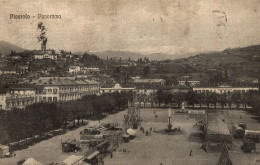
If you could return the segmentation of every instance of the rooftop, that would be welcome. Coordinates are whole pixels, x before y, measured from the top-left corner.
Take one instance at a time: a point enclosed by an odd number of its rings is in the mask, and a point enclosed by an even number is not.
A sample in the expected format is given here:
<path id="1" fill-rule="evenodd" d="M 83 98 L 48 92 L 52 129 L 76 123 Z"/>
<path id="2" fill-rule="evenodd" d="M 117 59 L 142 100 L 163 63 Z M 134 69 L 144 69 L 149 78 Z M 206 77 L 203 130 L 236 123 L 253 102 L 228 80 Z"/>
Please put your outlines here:
<path id="1" fill-rule="evenodd" d="M 40 78 L 32 80 L 33 81 L 28 81 L 27 80 L 28 84 L 41 85 L 53 85 L 51 86 L 56 85 L 79 85 L 90 84 L 88 85 L 93 84 L 99 84 L 98 82 L 94 81 L 78 79 L 74 77 L 40 77 Z"/>
<path id="2" fill-rule="evenodd" d="M 134 83 L 161 83 L 165 81 L 164 79 L 134 79 Z"/>

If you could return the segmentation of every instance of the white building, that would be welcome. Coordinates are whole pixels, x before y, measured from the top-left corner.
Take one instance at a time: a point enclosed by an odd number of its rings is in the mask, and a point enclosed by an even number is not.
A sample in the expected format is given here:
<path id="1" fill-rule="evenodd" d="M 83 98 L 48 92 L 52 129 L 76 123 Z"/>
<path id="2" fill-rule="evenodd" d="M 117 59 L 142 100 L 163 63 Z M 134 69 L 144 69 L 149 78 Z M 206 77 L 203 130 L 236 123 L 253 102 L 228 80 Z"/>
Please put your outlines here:
<path id="1" fill-rule="evenodd" d="M 117 83 L 118 84 L 113 85 L 115 86 L 111 88 L 100 88 L 100 92 L 101 94 L 104 93 L 108 93 L 119 92 L 119 93 L 123 91 L 127 91 L 126 92 L 130 91 L 134 91 L 136 89 L 134 88 L 125 88 L 121 87 L 121 85 Z"/>
<path id="2" fill-rule="evenodd" d="M 28 83 L 36 85 L 38 88 L 36 91 L 36 99 L 35 97 L 36 102 L 51 102 L 68 101 L 80 99 L 82 97 L 86 95 L 90 95 L 94 94 L 98 95 L 99 93 L 99 83 L 95 81 L 85 80 L 81 80 L 74 77 L 40 77 L 39 79 L 33 80 Z"/>
<path id="3" fill-rule="evenodd" d="M 164 85 L 166 82 L 164 79 L 134 79 L 134 83 L 138 84 L 141 83 L 158 84 Z"/>
<path id="4" fill-rule="evenodd" d="M 225 93 L 229 93 L 236 92 L 240 92 L 242 93 L 250 91 L 259 91 L 259 88 L 255 87 L 238 87 L 224 86 L 220 86 L 218 87 L 194 87 L 193 90 L 194 91 L 198 93 L 205 93 L 212 92 L 220 94 Z"/>
<path id="5" fill-rule="evenodd" d="M 35 60 L 36 59 L 48 59 L 57 60 L 58 56 L 59 55 L 53 54 L 37 54 L 33 56 Z"/>
<path id="6" fill-rule="evenodd" d="M 6 93 L 0 93 L 0 109 L 6 109 Z"/>
<path id="7" fill-rule="evenodd" d="M 81 67 L 80 69 L 82 73 L 86 74 L 87 73 L 97 73 L 101 70 L 99 68 L 95 67 Z"/>
<path id="8" fill-rule="evenodd" d="M 184 80 L 182 81 L 178 81 L 178 85 L 183 86 L 195 86 L 200 84 L 200 81 L 190 80 L 186 81 Z"/>
<path id="9" fill-rule="evenodd" d="M 10 67 L 5 67 L 7 68 L 1 68 L 0 71 L 0 75 L 9 74 L 18 74 L 16 70 L 14 68 Z"/>
<path id="10" fill-rule="evenodd" d="M 32 104 L 35 102 L 35 89 L 26 85 L 17 85 L 14 87 L 10 87 L 9 91 L 8 91 L 5 93 L 0 94 L 0 108 L 6 110 L 10 110 L 13 108 L 25 108 L 25 106 Z"/>
<path id="11" fill-rule="evenodd" d="M 73 74 L 77 74 L 76 73 L 80 72 L 80 66 L 70 66 L 69 69 L 69 73 Z"/>

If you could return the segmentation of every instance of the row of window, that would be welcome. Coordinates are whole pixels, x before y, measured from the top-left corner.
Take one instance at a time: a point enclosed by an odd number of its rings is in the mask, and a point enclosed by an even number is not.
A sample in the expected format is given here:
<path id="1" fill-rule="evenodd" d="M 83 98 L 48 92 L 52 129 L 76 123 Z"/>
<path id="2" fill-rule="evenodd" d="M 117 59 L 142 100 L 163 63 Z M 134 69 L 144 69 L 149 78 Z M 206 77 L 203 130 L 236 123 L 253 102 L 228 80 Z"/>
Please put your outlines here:
<path id="1" fill-rule="evenodd" d="M 248 91 L 253 91 L 251 90 L 215 90 L 217 89 L 213 90 L 193 90 L 199 93 L 203 93 L 207 92 L 205 93 L 211 92 L 215 92 L 216 93 L 218 91 L 221 93 L 227 93 L 236 92 L 234 93 L 239 92 L 244 93 Z"/>
<path id="2" fill-rule="evenodd" d="M 50 93 L 57 94 L 58 90 L 56 89 L 44 89 L 43 92 L 43 94 Z"/>
<path id="3" fill-rule="evenodd" d="M 7 107 L 22 106 L 24 106 L 32 104 L 34 101 L 32 100 L 22 100 L 20 101 L 13 101 L 7 102 Z"/>
<path id="4" fill-rule="evenodd" d="M 95 89 L 98 87 L 92 86 L 89 86 L 85 87 L 78 87 L 68 88 L 64 88 L 66 87 L 59 89 L 62 91 L 73 91 L 77 90 L 75 91 L 84 90 Z"/>
<path id="5" fill-rule="evenodd" d="M 58 101 L 57 97 L 42 97 L 42 101 L 45 102 L 57 102 Z"/>

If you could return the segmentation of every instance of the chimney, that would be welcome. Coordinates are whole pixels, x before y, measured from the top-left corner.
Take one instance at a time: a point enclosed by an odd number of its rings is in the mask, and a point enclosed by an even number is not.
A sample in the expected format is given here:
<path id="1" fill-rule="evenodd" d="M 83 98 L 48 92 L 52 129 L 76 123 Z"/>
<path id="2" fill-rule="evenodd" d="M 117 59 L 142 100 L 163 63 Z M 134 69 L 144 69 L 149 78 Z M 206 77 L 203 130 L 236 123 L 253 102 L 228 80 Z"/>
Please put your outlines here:
<path id="1" fill-rule="evenodd" d="M 41 51 L 44 53 L 46 53 L 46 43 L 41 43 Z"/>

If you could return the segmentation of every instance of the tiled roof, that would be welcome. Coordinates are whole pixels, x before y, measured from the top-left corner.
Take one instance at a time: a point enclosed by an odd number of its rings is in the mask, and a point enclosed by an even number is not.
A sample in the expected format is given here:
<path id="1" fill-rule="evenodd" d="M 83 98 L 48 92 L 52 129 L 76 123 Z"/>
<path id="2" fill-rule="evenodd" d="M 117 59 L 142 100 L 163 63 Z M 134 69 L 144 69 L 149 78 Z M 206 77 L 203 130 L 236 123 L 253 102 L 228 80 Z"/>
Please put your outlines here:
<path id="1" fill-rule="evenodd" d="M 135 79 L 134 82 L 137 83 L 160 83 L 166 81 L 163 79 Z"/>
<path id="2" fill-rule="evenodd" d="M 42 85 L 72 85 L 93 84 L 97 84 L 99 83 L 95 81 L 85 80 L 77 79 L 74 77 L 40 77 L 39 79 L 35 79 L 30 82 L 29 83 L 29 84 Z"/>

